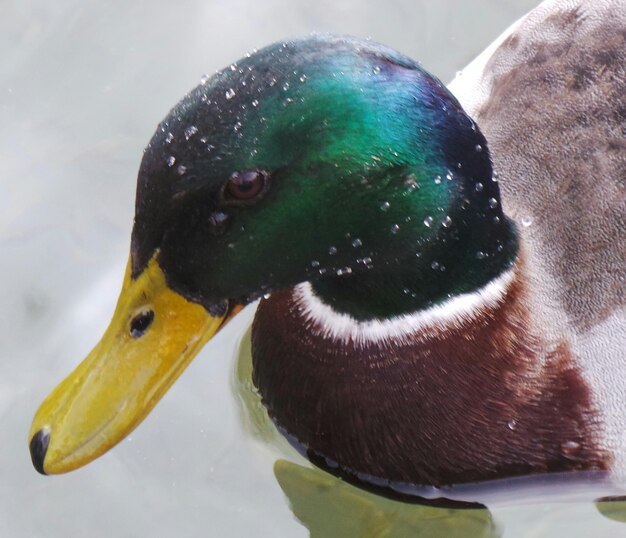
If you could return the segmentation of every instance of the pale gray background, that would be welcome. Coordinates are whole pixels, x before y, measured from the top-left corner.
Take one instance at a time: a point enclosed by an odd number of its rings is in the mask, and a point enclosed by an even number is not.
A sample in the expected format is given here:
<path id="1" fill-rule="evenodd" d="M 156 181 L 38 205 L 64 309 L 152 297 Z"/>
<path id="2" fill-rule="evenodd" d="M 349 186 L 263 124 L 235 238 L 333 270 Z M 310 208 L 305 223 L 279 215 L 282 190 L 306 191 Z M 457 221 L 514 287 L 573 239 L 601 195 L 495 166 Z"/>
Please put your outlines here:
<path id="1" fill-rule="evenodd" d="M 33 413 L 43 397 L 87 353 L 107 325 L 118 292 L 128 249 L 133 210 L 136 173 L 143 149 L 160 119 L 203 75 L 233 62 L 250 50 L 284 38 L 319 31 L 369 36 L 414 57 L 446 82 L 511 23 L 539 2 L 532 0 L 371 1 L 219 0 L 85 2 L 81 0 L 4 0 L 0 18 L 0 537 L 30 537 L 308 536 L 308 532 L 295 521 L 272 475 L 273 454 L 247 439 L 240 426 L 231 386 L 233 354 L 251 313 L 234 323 L 206 348 L 146 422 L 127 441 L 87 468 L 63 477 L 42 478 L 31 468 L 26 439 Z"/>

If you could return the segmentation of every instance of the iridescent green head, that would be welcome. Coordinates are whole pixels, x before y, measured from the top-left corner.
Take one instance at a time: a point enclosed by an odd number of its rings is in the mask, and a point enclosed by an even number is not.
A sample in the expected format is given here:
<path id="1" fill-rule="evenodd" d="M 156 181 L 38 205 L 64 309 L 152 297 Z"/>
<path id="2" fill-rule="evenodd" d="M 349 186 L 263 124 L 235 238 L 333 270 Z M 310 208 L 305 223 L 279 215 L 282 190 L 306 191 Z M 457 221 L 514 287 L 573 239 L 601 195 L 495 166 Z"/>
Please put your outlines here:
<path id="1" fill-rule="evenodd" d="M 476 126 L 442 84 L 409 59 L 379 45 L 347 38 L 312 37 L 263 49 L 203 81 L 173 109 L 159 127 L 144 154 L 139 175 L 130 264 L 112 322 L 94 351 L 45 400 L 34 418 L 29 439 L 33 464 L 42 473 L 61 473 L 85 464 L 117 443 L 141 421 L 202 347 L 237 311 L 237 306 L 265 293 L 307 280 L 329 306 L 360 319 L 384 318 L 412 311 L 483 285 L 511 264 L 516 252 L 515 230 L 502 213 L 485 140 Z"/>
<path id="2" fill-rule="evenodd" d="M 268 46 L 204 80 L 174 108 L 158 128 L 145 153 L 140 171 L 132 246 L 132 272 L 138 276 L 158 249 L 158 262 L 171 287 L 188 298 L 209 305 L 227 299 L 245 302 L 269 291 L 311 279 L 337 308 L 361 317 L 390 315 L 482 284 L 511 260 L 510 227 L 502 213 L 486 143 L 478 128 L 443 85 L 413 61 L 385 47 L 367 41 L 324 36 Z M 349 289 L 380 288 L 382 279 L 388 289 L 370 307 L 340 296 Z M 394 288 L 403 288 L 405 297 L 397 297 Z"/>

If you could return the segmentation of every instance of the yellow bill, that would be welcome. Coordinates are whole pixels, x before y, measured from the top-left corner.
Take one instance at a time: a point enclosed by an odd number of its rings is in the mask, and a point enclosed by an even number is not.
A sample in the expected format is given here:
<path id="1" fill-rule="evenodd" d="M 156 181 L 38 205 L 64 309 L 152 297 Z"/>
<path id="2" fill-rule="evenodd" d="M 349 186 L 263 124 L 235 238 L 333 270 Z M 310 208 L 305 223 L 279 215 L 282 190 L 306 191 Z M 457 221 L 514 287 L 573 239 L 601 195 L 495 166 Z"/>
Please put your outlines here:
<path id="1" fill-rule="evenodd" d="M 143 420 L 204 345 L 241 307 L 227 309 L 222 316 L 212 316 L 203 306 L 188 301 L 168 287 L 164 275 L 154 257 L 145 269 L 136 279 L 132 279 L 129 264 L 113 318 L 102 339 L 84 360 L 44 401 L 35 415 L 29 436 L 32 459 L 37 470 L 45 474 L 63 473 L 78 468 L 101 455 L 123 439 Z"/>

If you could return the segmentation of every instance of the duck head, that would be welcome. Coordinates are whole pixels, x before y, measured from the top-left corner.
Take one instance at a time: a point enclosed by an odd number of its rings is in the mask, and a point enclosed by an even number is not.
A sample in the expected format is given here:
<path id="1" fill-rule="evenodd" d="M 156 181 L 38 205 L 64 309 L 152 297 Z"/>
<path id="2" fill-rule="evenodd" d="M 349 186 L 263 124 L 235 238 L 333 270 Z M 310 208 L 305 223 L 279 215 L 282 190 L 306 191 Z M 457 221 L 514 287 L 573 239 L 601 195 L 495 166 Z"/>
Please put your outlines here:
<path id="1" fill-rule="evenodd" d="M 446 88 L 411 59 L 369 41 L 320 36 L 268 46 L 204 80 L 181 101 L 160 124 L 145 151 L 139 172 L 130 259 L 115 316 L 101 341 L 79 367 L 49 395 L 36 414 L 30 434 L 33 463 L 41 473 L 60 473 L 79 467 L 105 452 L 137 426 L 202 347 L 242 306 L 270 292 L 309 280 L 327 304 L 358 319 L 383 318 L 409 312 L 484 284 L 515 258 L 513 227 L 502 212 L 485 138 Z"/>

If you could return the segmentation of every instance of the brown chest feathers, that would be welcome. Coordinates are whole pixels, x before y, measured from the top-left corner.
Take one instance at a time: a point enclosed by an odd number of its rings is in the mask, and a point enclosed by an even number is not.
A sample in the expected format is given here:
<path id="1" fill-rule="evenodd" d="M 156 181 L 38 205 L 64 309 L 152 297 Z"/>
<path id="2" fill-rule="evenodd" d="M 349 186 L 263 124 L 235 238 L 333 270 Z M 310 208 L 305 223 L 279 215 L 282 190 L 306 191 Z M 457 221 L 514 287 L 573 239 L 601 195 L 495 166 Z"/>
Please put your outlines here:
<path id="1" fill-rule="evenodd" d="M 519 276 L 514 276 L 498 302 L 479 309 L 474 316 L 465 315 L 442 329 L 409 333 L 402 338 L 370 340 L 334 336 L 308 315 L 297 288 L 286 289 L 261 302 L 253 325 L 252 340 L 254 373 L 253 379 L 273 420 L 315 455 L 337 463 L 343 472 L 401 483 L 439 486 L 551 471 L 607 469 L 607 457 L 597 448 L 593 433 L 597 428 L 589 390 L 577 372 L 566 341 L 549 346 L 531 327 L 529 313 L 524 302 L 525 287 Z"/>

